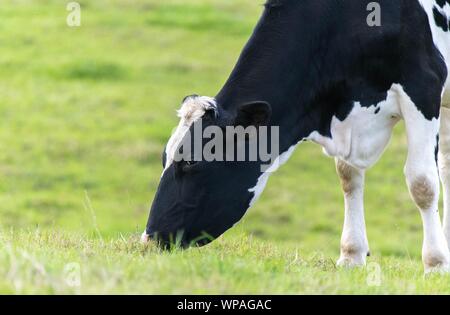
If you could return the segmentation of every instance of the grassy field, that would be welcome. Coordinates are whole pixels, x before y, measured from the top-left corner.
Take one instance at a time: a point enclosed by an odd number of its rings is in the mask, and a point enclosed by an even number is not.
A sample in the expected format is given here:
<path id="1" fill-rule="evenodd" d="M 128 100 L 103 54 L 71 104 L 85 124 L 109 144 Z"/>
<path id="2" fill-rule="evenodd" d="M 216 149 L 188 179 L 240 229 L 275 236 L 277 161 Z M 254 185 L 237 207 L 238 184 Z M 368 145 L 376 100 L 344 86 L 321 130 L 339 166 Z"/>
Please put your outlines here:
<path id="1" fill-rule="evenodd" d="M 333 293 L 450 293 L 450 276 L 423 277 L 420 255 L 422 238 L 420 217 L 407 192 L 402 170 L 406 155 L 406 141 L 401 124 L 396 129 L 392 143 L 381 161 L 367 176 L 366 212 L 371 254 L 368 269 L 342 270 L 336 268 L 343 215 L 343 200 L 332 160 L 324 156 L 319 147 L 309 144 L 300 146 L 288 164 L 272 177 L 264 195 L 239 225 L 208 247 L 167 253 L 137 243 L 138 235 L 144 229 L 150 205 L 162 170 L 160 158 L 163 147 L 177 121 L 175 112 L 184 96 L 190 94 L 215 95 L 229 74 L 262 9 L 262 1 L 244 0 L 78 0 L 82 8 L 82 27 L 71 28 L 66 25 L 66 0 L 6 0 L 1 3 L 0 18 L 0 113 L 3 118 L 0 128 L 0 293 Z"/>

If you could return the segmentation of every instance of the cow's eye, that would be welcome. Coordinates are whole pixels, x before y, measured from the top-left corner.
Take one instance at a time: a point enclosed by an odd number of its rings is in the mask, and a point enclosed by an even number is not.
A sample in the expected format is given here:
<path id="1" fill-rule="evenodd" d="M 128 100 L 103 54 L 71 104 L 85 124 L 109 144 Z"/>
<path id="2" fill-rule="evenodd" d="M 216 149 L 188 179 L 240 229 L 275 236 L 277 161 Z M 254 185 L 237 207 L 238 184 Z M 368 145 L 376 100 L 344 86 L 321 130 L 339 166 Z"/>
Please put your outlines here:
<path id="1" fill-rule="evenodd" d="M 183 172 L 189 172 L 193 171 L 196 166 L 198 163 L 198 161 L 194 161 L 190 160 L 192 161 L 182 161 L 180 164 L 181 168 Z"/>
<path id="2" fill-rule="evenodd" d="M 198 163 L 197 161 L 185 161 L 185 165 L 188 166 L 192 166 Z"/>

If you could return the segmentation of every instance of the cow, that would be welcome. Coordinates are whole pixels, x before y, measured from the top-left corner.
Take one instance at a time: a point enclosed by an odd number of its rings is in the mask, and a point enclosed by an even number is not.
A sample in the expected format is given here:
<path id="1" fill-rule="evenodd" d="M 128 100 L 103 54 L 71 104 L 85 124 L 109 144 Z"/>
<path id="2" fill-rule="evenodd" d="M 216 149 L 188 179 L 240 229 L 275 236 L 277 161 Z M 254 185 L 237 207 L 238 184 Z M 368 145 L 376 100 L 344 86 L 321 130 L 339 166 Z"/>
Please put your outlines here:
<path id="1" fill-rule="evenodd" d="M 450 0 L 378 0 L 375 7 L 380 10 L 380 24 L 368 23 L 368 10 L 374 2 L 367 0 L 268 0 L 263 13 L 229 78 L 215 97 L 189 96 L 183 102 L 179 112 L 180 124 L 170 139 L 163 154 L 164 169 L 142 240 L 146 242 L 152 239 L 165 246 L 177 236 L 180 246 L 204 245 L 221 235 L 239 221 L 261 194 L 271 172 L 260 168 L 262 161 L 238 162 L 175 160 L 174 156 L 184 136 L 199 121 L 206 126 L 278 126 L 280 134 L 278 164 L 284 163 L 301 142 L 310 141 L 321 145 L 327 155 L 334 157 L 345 200 L 345 216 L 338 265 L 348 267 L 364 266 L 369 252 L 365 223 L 363 198 L 365 172 L 378 161 L 389 142 L 394 126 L 401 120 L 405 122 L 408 145 L 407 159 L 404 171 L 410 194 L 421 215 L 424 233 L 422 255 L 425 272 L 449 272 L 450 257 L 448 246 L 450 239 L 450 84 L 448 78 L 450 55 Z M 444 189 L 444 211 L 442 228 L 438 206 L 441 179 Z"/>

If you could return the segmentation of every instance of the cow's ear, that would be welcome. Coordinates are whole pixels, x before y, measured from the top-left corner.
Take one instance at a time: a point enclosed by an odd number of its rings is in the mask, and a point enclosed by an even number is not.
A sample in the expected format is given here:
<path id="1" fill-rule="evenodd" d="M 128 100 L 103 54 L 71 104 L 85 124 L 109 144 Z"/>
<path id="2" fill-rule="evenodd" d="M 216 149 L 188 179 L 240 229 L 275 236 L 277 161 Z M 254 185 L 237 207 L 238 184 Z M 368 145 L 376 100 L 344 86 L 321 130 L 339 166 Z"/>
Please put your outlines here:
<path id="1" fill-rule="evenodd" d="M 254 101 L 256 102 L 251 102 L 243 104 L 238 108 L 235 120 L 235 125 L 244 127 L 253 126 L 257 127 L 266 125 L 269 123 L 272 111 L 269 103 L 262 101 Z"/>

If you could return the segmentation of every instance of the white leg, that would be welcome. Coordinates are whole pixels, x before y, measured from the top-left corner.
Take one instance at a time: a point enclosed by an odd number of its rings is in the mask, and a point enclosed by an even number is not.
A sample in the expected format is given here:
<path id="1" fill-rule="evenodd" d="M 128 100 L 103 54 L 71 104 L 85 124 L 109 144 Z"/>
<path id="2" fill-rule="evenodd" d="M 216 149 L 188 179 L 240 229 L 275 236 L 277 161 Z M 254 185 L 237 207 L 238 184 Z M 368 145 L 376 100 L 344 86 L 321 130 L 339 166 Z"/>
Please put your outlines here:
<path id="1" fill-rule="evenodd" d="M 364 213 L 364 171 L 355 168 L 336 158 L 336 169 L 341 181 L 345 202 L 345 215 L 343 231 L 341 239 L 341 252 L 340 257 L 337 263 L 340 266 L 352 267 L 365 265 L 369 249 L 366 231 Z"/>
<path id="2" fill-rule="evenodd" d="M 400 104 L 403 117 L 405 121 L 408 139 L 408 156 L 405 168 L 405 174 L 409 190 L 413 199 L 420 211 L 423 223 L 424 237 L 423 241 L 422 256 L 425 272 L 440 271 L 447 271 L 449 266 L 450 257 L 440 220 L 438 208 L 439 192 L 439 179 L 435 156 L 435 152 L 437 143 L 437 137 L 439 130 L 439 119 L 427 120 L 404 91 L 400 91 Z"/>
<path id="3" fill-rule="evenodd" d="M 448 245 L 450 245 L 450 109 L 442 107 L 441 112 L 441 120 L 439 140 L 439 172 L 441 180 L 443 187 L 444 210 L 443 223 L 444 232 Z"/>

